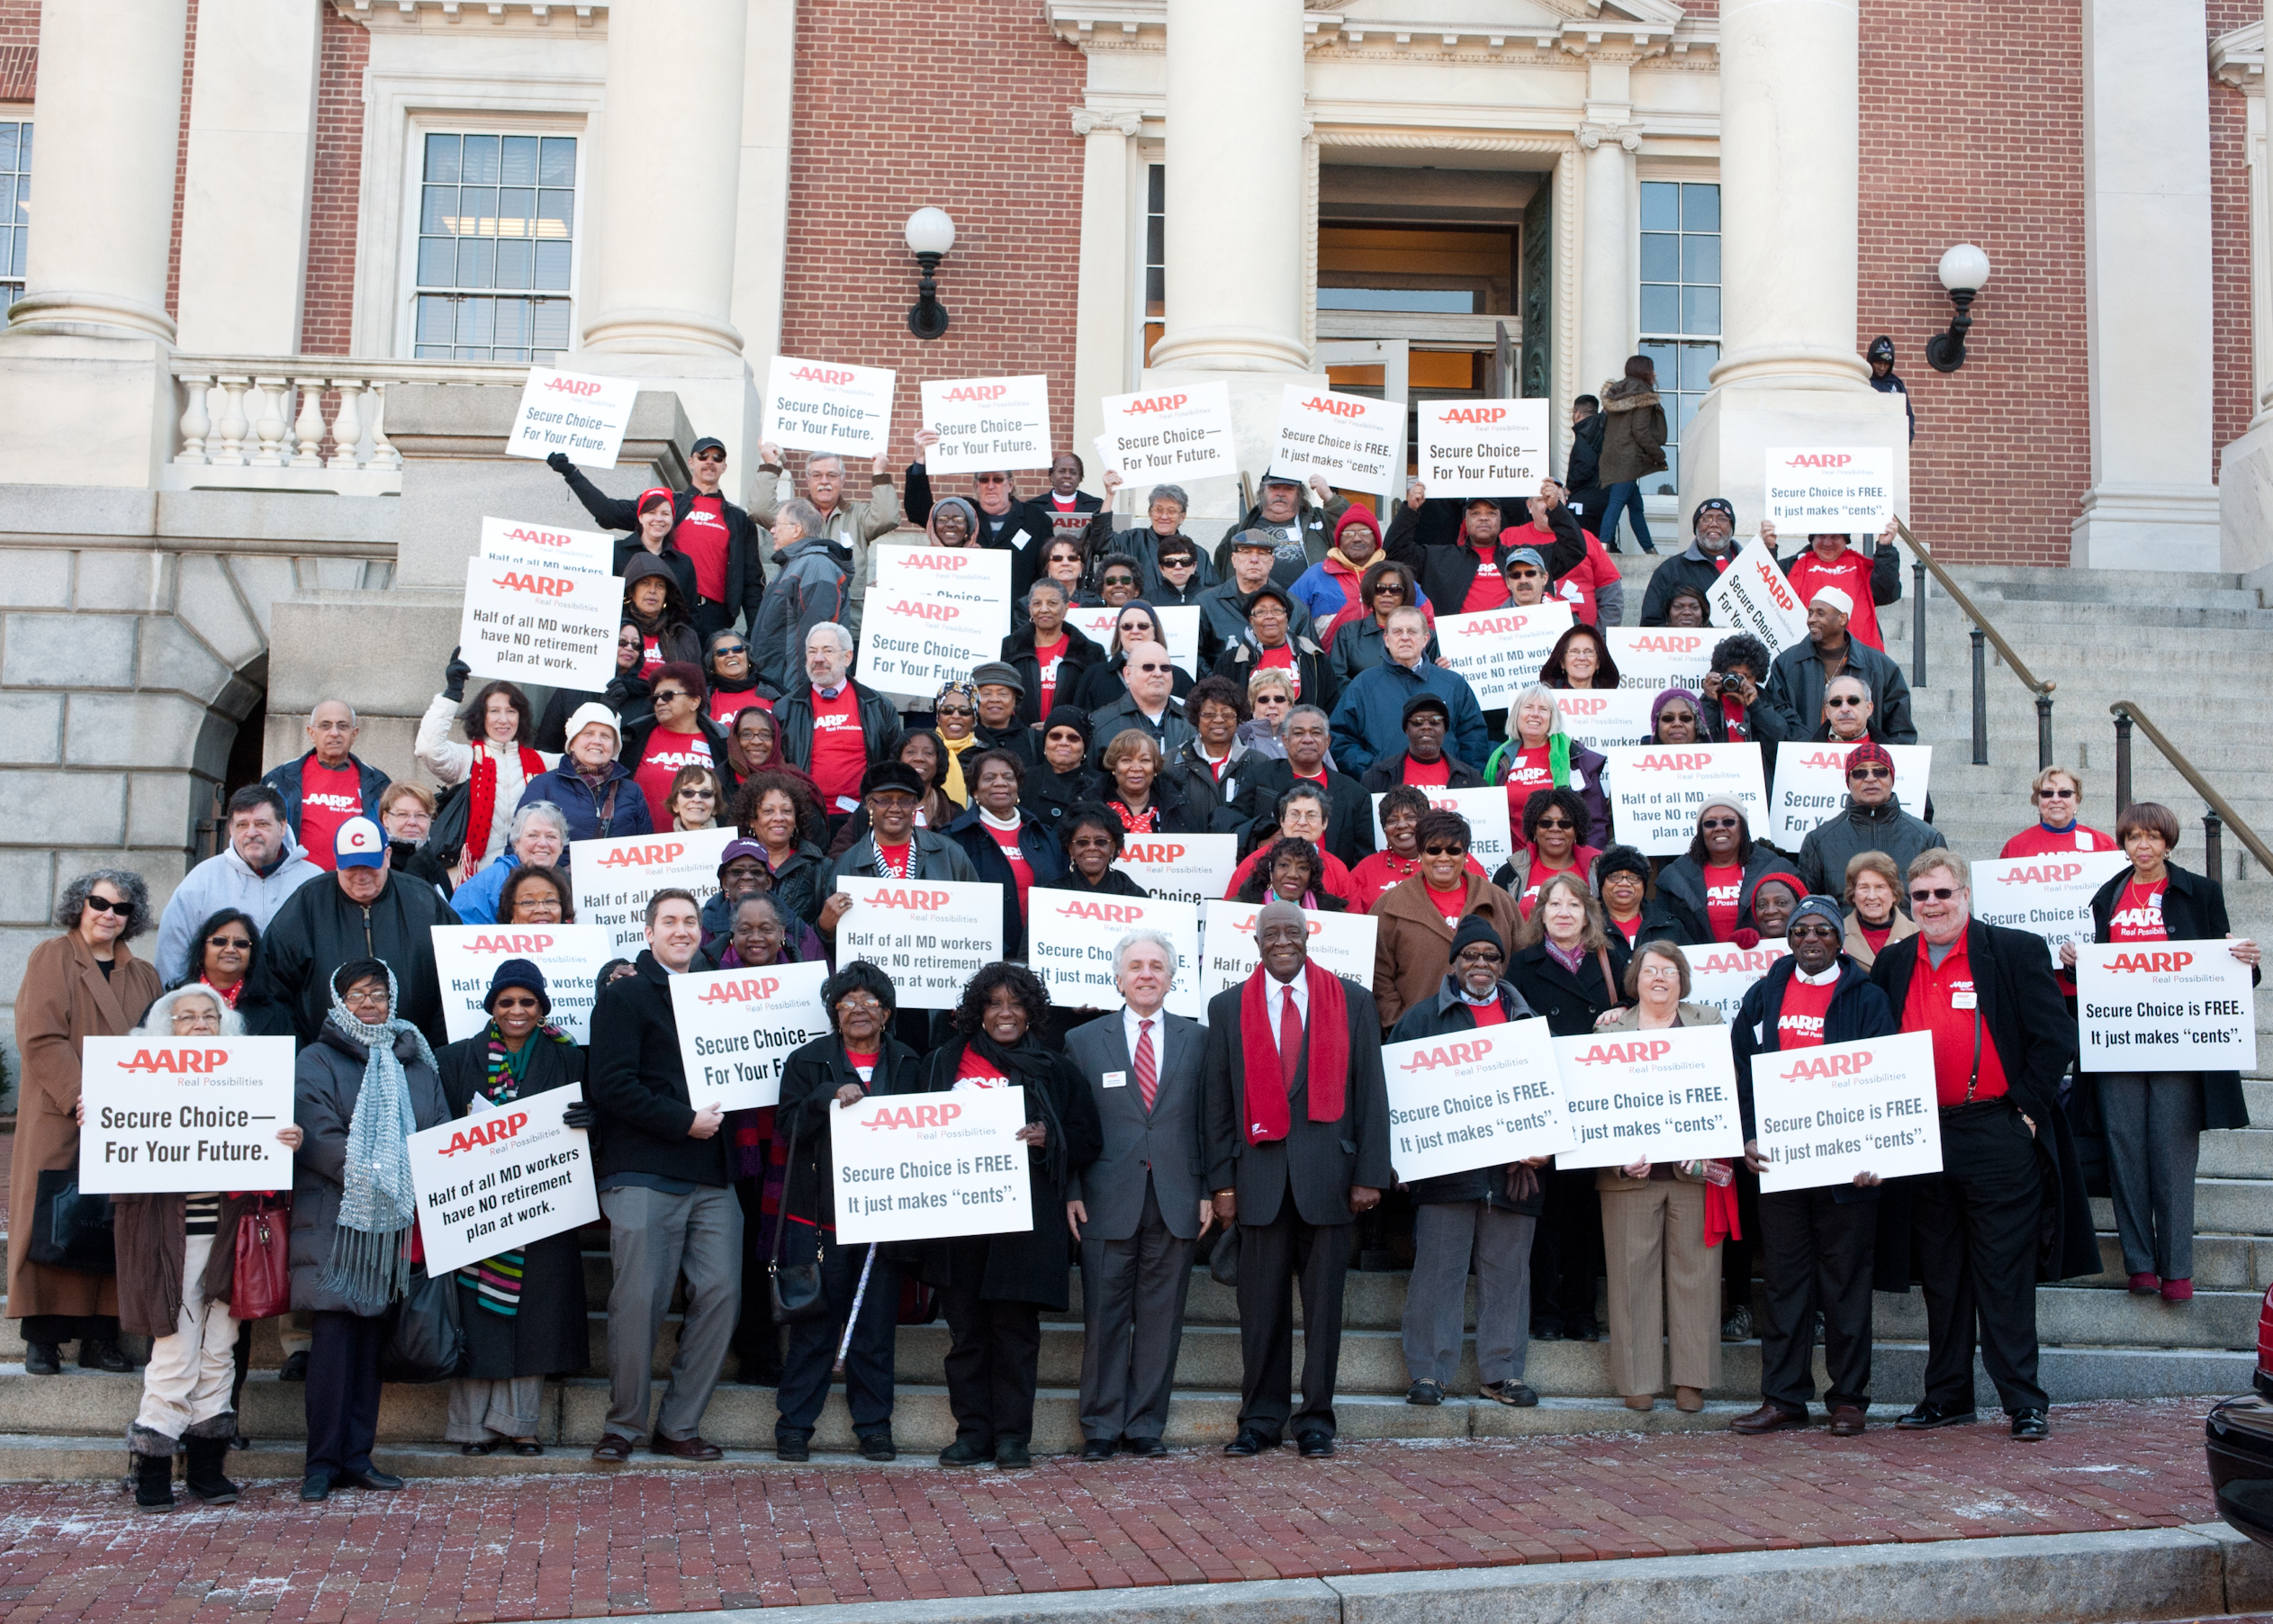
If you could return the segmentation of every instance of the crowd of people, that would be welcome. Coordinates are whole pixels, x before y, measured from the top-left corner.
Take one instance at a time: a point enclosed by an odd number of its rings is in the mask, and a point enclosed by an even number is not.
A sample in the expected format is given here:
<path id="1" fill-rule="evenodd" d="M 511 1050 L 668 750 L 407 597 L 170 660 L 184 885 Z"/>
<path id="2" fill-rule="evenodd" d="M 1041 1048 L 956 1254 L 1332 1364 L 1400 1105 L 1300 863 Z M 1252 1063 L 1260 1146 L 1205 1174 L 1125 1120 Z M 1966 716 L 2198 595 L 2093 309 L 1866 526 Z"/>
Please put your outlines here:
<path id="1" fill-rule="evenodd" d="M 414 744 L 428 781 L 394 780 L 355 753 L 361 723 L 345 697 L 313 708 L 304 752 L 229 798 L 227 848 L 193 869 L 159 914 L 139 874 L 104 868 L 72 879 L 17 996 L 24 1085 L 12 1170 L 7 1295 L 33 1374 L 133 1368 L 122 1334 L 154 1338 L 130 1440 L 139 1505 L 169 1510 L 176 1453 L 193 1495 L 224 1502 L 252 1325 L 232 1316 L 232 1241 L 246 1222 L 290 1227 L 284 1377 L 306 1388 L 305 1499 L 401 1484 L 374 1464 L 383 1342 L 418 1255 L 406 1135 L 546 1090 L 576 1089 L 614 1267 L 605 1304 L 588 1304 L 577 1235 L 564 1232 L 457 1272 L 467 1348 L 451 1386 L 447 1436 L 469 1453 L 541 1454 L 543 1381 L 588 1367 L 587 1308 L 604 1306 L 610 1403 L 594 1458 L 719 1457 L 700 1425 L 726 1371 L 777 1391 L 776 1454 L 804 1460 L 838 1371 L 862 1455 L 892 1459 L 896 1326 L 943 1314 L 952 1466 L 1029 1464 L 1043 1315 L 1065 1313 L 1080 1268 L 1082 1460 L 1162 1454 L 1191 1274 L 1201 1262 L 1236 1284 L 1243 1376 L 1234 1454 L 1331 1455 L 1344 1279 L 1357 1264 L 1410 1268 L 1402 1340 L 1414 1405 L 1452 1396 L 1473 1271 L 1479 1396 L 1526 1407 L 1530 1341 L 1608 1338 L 1612 1384 L 1628 1406 L 1701 1409 L 1728 1340 L 1761 1340 L 1763 1403 L 1733 1430 L 1863 1431 L 1872 1395 L 1872 1291 L 1924 1284 L 1932 1352 L 1910 1430 L 1971 1421 L 1977 1345 L 2016 1439 L 2047 1436 L 2034 1287 L 2101 1268 L 2075 1147 L 2078 1123 L 2103 1135 L 2129 1288 L 2187 1302 L 2199 1133 L 2248 1122 L 2232 1074 L 2077 1073 L 2073 993 L 2041 938 L 1973 918 L 1969 863 L 1900 800 L 1890 745 L 1916 743 L 1907 689 L 1872 613 L 1900 591 L 1887 539 L 1817 536 L 1780 563 L 1808 604 L 1808 636 L 1778 654 L 1743 631 L 1718 637 L 1702 686 L 1656 694 L 1646 743 L 1828 744 L 1844 753 L 1845 804 L 1790 851 L 1773 850 L 1735 800 L 1708 798 L 1684 853 L 1652 859 L 1619 837 L 1599 754 L 1564 728 L 1565 698 L 1620 681 L 1602 629 L 1623 620 L 1623 583 L 1557 481 L 1512 499 L 1432 500 L 1416 482 L 1386 522 L 1328 489 L 1266 473 L 1251 509 L 1220 538 L 1189 536 L 1186 493 L 1159 485 L 1133 519 L 1086 494 L 1071 452 L 1023 502 L 1006 472 L 938 495 L 919 442 L 899 491 L 880 456 L 858 499 L 841 457 L 763 452 L 747 511 L 725 496 L 726 447 L 697 442 L 691 486 L 617 501 L 554 458 L 597 521 L 617 528 L 625 605 L 613 681 L 545 699 L 451 662 Z M 1401 1184 L 1392 1159 L 1382 1045 L 1540 1016 L 1556 1036 L 1722 1024 L 1691 992 L 1692 952 L 1781 946 L 1728 1025 L 1746 1144 L 1727 1159 L 1568 1168 L 1546 1157 Z M 75 1166 L 85 1041 L 128 1033 L 291 1037 L 298 1049 L 291 1190 L 118 1197 L 114 1273 L 31 1260 L 39 1175 Z M 1022 1087 L 1032 1230 L 872 1248 L 838 1242 L 828 1109 L 874 1096 Z M 1229 897 L 1255 904 L 1256 968 L 1190 1019 L 1167 1012 L 1180 943 L 1146 927 L 1116 943 L 1114 1008 L 1066 1009 L 1022 961 L 1033 892 L 1145 895 L 1119 860 L 1132 838 L 1208 833 L 1238 836 Z M 1750 1075 L 1760 1055 L 1904 1031 L 1932 1034 L 1942 1172 L 1763 1195 Z M 431 926 L 573 923 L 575 842 L 731 826 L 712 897 L 666 887 L 645 898 L 642 948 L 571 990 L 525 958 L 495 968 L 477 1035 L 449 1042 Z M 853 660 L 874 553 L 904 519 L 921 545 L 1010 551 L 1017 618 L 999 656 L 906 708 L 861 681 Z M 683 1073 L 670 981 L 692 971 L 820 961 L 828 1033 L 787 1057 L 776 1107 L 723 1113 Z M 2132 805 L 2109 837 L 2078 822 L 2080 776 L 2055 767 L 2031 785 L 2031 818 L 2003 854 L 2121 848 L 2129 863 L 2093 899 L 2097 941 L 2201 940 L 2229 934 L 2218 881 L 2171 862 L 2179 826 L 2164 807 Z M 945 1012 L 908 1009 L 884 970 L 837 949 L 848 877 L 995 882 L 1005 945 Z M 1502 712 L 1438 657 L 1434 618 L 1552 599 L 1572 606 L 1574 627 Z M 1643 625 L 1710 626 L 1710 585 L 1743 545 L 1736 513 L 1711 499 L 1643 594 Z M 1599 477 L 1613 490 L 1651 438 L 1647 365 L 1603 392 Z M 1340 911 L 1376 921 L 1371 978 L 1337 976 L 1312 956 L 1310 916 Z M 1504 786 L 1512 853 L 1487 873 L 1470 822 L 1431 795 Z M 1174 661 L 1159 609 L 1201 609 L 1197 664 Z M 585 1045 L 552 1019 L 568 993 L 594 998 Z M 659 1403 L 652 1375 L 675 1292 L 684 1302 Z M 1069 620 L 1073 608 L 1117 610 L 1102 645 Z M 785 1270 L 813 1283 L 796 1316 L 775 1312 Z M 1831 1381 L 1819 1395 L 1809 1373 L 1819 1318 Z M 1296 1401 L 1295 1289 L 1305 1335 Z"/>

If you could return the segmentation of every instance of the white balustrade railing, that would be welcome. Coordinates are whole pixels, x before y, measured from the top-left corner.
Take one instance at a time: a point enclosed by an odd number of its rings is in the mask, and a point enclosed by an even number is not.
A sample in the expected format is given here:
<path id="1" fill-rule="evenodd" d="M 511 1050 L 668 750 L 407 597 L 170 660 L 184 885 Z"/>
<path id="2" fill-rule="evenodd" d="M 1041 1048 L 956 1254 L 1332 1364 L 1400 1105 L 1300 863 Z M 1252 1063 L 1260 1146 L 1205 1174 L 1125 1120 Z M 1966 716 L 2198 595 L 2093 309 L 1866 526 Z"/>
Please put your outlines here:
<path id="1" fill-rule="evenodd" d="M 407 383 L 519 387 L 528 374 L 526 365 L 382 360 L 320 356 L 245 357 L 177 355 L 170 365 L 183 397 L 177 446 L 162 482 L 167 489 L 221 488 L 329 491 L 349 494 L 399 494 L 402 456 L 385 437 L 385 396 L 390 385 Z M 326 395 L 333 398 L 329 416 L 325 415 Z"/>

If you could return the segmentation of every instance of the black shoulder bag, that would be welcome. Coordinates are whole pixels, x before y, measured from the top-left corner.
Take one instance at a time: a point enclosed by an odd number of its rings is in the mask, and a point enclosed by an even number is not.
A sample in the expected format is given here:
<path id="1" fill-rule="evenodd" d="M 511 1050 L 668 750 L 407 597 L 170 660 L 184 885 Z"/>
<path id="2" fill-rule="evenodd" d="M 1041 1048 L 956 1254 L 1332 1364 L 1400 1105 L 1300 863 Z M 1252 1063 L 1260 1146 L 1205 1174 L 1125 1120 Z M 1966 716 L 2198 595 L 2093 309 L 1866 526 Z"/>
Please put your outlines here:
<path id="1" fill-rule="evenodd" d="M 825 1317 L 830 1308 L 822 1285 L 817 1228 L 816 1254 L 812 1263 L 785 1266 L 782 1261 L 783 1241 L 790 1223 L 790 1188 L 798 1166 L 797 1151 L 798 1133 L 793 1132 L 790 1139 L 780 1212 L 777 1215 L 775 1237 L 768 1266 L 770 1297 L 776 1323 L 791 1323 Z"/>

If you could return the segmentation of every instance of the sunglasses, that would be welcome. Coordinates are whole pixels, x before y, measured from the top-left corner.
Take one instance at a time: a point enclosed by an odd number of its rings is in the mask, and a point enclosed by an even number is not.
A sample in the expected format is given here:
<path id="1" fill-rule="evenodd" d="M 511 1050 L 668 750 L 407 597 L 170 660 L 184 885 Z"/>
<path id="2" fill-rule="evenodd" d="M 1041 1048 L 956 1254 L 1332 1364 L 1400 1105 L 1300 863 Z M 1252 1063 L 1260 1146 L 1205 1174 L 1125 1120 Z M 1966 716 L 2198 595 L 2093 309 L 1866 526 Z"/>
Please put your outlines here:
<path id="1" fill-rule="evenodd" d="M 1706 830 L 1721 830 L 1735 829 L 1740 826 L 1739 820 L 1731 817 L 1700 819 L 1700 828 Z"/>
<path id="2" fill-rule="evenodd" d="M 999 474 L 977 476 L 974 483 L 980 485 L 1004 484 L 1007 483 L 1006 476 Z"/>
<path id="3" fill-rule="evenodd" d="M 935 715 L 944 717 L 964 717 L 975 714 L 971 707 L 959 705 L 952 706 L 943 705 L 935 708 Z"/>
<path id="4" fill-rule="evenodd" d="M 1141 672 L 1154 673 L 1168 672 L 1174 668 L 1169 664 L 1153 662 L 1133 663 L 1133 668 Z"/>
<path id="5" fill-rule="evenodd" d="M 696 453 L 692 460 L 698 461 L 724 463 L 726 459 L 724 451 L 712 450 Z"/>
<path id="6" fill-rule="evenodd" d="M 535 997 L 525 994 L 518 996 L 509 993 L 501 995 L 494 1000 L 494 1007 L 509 1009 L 535 1009 L 540 1006 L 538 1001 Z"/>
<path id="7" fill-rule="evenodd" d="M 249 938 L 239 936 L 212 936 L 205 939 L 205 946 L 217 949 L 234 949 L 249 951 L 253 944 Z"/>
<path id="8" fill-rule="evenodd" d="M 1464 846 L 1438 844 L 1422 848 L 1424 854 L 1448 856 L 1466 856 L 1467 848 Z"/>
<path id="9" fill-rule="evenodd" d="M 1865 764 L 1849 770 L 1847 776 L 1852 780 L 1891 780 L 1892 772 L 1882 767 L 1872 764 Z"/>
<path id="10" fill-rule="evenodd" d="M 1109 587 L 1133 587 L 1136 583 L 1133 577 L 1123 574 L 1110 574 L 1104 578 L 1103 585 Z"/>
<path id="11" fill-rule="evenodd" d="M 1183 568 L 1196 568 L 1196 556 L 1178 554 L 1161 557 L 1159 561 L 1159 567 L 1163 571 Z"/>
<path id="12" fill-rule="evenodd" d="M 714 801 L 717 798 L 717 792 L 709 789 L 690 787 L 679 791 L 681 798 L 690 798 Z"/>
<path id="13" fill-rule="evenodd" d="M 1377 585 L 1373 592 L 1376 597 L 1389 596 L 1403 598 L 1405 592 L 1402 583 L 1391 582 Z"/>
<path id="14" fill-rule="evenodd" d="M 85 908 L 99 912 L 106 912 L 122 918 L 130 918 L 134 911 L 134 904 L 126 900 L 110 901 L 91 895 L 84 900 Z"/>
<path id="15" fill-rule="evenodd" d="M 655 703 L 663 703 L 692 698 L 690 694 L 681 690 L 656 690 L 653 697 Z"/>
<path id="16" fill-rule="evenodd" d="M 1826 700 L 1827 707 L 1841 708 L 1863 707 L 1868 703 L 1867 699 L 1860 696 L 1838 696 L 1830 698 Z"/>
<path id="17" fill-rule="evenodd" d="M 1536 829 L 1545 830 L 1549 829 L 1569 830 L 1574 827 L 1574 824 L 1567 818 L 1548 818 L 1543 817 L 1534 826 Z"/>
<path id="18" fill-rule="evenodd" d="M 1912 889 L 1908 894 L 1914 904 L 1928 900 L 1947 901 L 1958 894 L 1957 889 L 1944 887 L 1932 889 Z"/>
<path id="19" fill-rule="evenodd" d="M 723 657 L 745 654 L 749 652 L 746 645 L 740 644 L 726 645 L 720 645 L 713 651 L 716 657 Z"/>
<path id="20" fill-rule="evenodd" d="M 2038 799 L 2074 798 L 2079 792 L 2072 789 L 2047 788 L 2038 792 Z"/>

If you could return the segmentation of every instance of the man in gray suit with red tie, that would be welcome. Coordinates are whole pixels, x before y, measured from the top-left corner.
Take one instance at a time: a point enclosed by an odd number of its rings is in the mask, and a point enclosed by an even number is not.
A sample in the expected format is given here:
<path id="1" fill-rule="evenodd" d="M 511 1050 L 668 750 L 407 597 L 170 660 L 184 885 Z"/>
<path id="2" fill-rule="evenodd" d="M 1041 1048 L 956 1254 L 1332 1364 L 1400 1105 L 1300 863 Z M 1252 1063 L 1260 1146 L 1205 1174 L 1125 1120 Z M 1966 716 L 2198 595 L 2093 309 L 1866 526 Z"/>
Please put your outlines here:
<path id="1" fill-rule="evenodd" d="M 1081 1247 L 1085 1340 L 1080 1394 L 1084 1461 L 1107 1461 L 1118 1445 L 1133 1456 L 1167 1454 L 1162 1439 L 1181 1337 L 1195 1244 L 1213 1218 L 1204 1179 L 1202 1051 L 1204 1037 L 1198 1024 L 1164 1010 L 1177 961 L 1177 947 L 1165 933 L 1144 927 L 1124 936 L 1115 950 L 1116 984 L 1125 1001 L 1123 1011 L 1077 1028 L 1067 1036 L 1067 1054 L 1089 1082 L 1105 1134 L 1105 1151 L 1069 1184 L 1067 1218 Z"/>
<path id="2" fill-rule="evenodd" d="M 1210 1000 L 1204 1059 L 1208 1181 L 1218 1222 L 1239 1224 L 1238 1295 L 1243 1366 L 1240 1429 L 1225 1453 L 1250 1457 L 1277 1447 L 1290 1428 L 1304 1457 L 1331 1456 L 1336 1430 L 1332 1403 L 1340 1340 L 1343 1295 L 1356 1215 L 1373 1209 L 1394 1179 L 1377 1011 L 1371 992 L 1309 961 L 1307 918 L 1293 903 L 1274 899 L 1256 916 L 1260 965 L 1249 978 Z M 1292 1409 L 1293 1287 L 1300 1280 L 1305 1336 L 1302 1409 Z"/>

